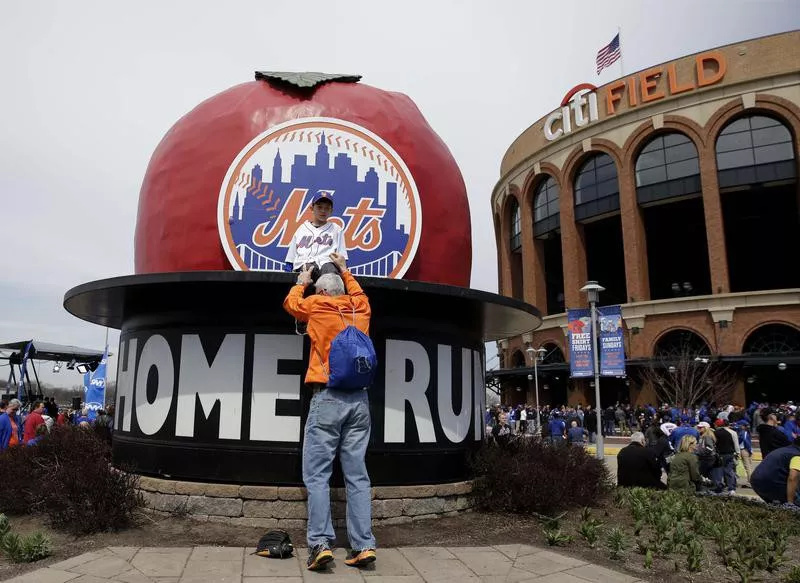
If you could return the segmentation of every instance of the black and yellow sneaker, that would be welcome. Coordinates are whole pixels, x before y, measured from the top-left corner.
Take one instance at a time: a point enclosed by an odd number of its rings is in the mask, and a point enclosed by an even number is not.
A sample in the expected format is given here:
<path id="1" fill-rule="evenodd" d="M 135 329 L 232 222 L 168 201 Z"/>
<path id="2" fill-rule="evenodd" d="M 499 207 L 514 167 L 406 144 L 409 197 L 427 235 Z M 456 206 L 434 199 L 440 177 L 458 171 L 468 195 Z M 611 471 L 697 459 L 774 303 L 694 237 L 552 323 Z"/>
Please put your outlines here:
<path id="1" fill-rule="evenodd" d="M 345 562 L 346 565 L 356 567 L 361 567 L 367 565 L 376 561 L 376 554 L 374 549 L 366 549 L 359 551 L 351 550 Z"/>
<path id="2" fill-rule="evenodd" d="M 325 569 L 327 564 L 334 560 L 333 552 L 326 546 L 320 544 L 309 549 L 309 555 L 307 565 L 308 570 L 315 571 Z"/>

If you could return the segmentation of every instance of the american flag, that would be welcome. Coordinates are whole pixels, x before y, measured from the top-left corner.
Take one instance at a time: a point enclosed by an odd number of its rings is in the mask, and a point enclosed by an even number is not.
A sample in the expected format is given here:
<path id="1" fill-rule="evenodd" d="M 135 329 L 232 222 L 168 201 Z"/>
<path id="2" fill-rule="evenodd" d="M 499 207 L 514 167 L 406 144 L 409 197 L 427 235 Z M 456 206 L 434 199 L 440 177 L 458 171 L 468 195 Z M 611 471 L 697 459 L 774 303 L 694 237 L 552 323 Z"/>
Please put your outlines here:
<path id="1" fill-rule="evenodd" d="M 603 47 L 598 51 L 596 60 L 597 74 L 600 74 L 601 71 L 615 62 L 620 58 L 621 54 L 619 32 L 609 44 Z"/>

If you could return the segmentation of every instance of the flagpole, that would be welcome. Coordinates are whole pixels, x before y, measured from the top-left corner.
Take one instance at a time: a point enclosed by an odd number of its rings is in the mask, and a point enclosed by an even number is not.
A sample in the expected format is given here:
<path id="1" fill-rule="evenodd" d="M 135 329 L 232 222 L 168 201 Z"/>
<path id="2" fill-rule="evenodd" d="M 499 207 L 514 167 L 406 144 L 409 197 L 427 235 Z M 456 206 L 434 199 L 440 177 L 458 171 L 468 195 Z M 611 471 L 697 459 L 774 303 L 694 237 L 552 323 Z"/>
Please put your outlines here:
<path id="1" fill-rule="evenodd" d="M 624 77 L 625 73 L 624 72 L 624 59 L 622 49 L 622 43 L 621 26 L 618 26 L 619 47 L 620 53 L 620 60 L 619 58 L 621 69 L 621 77 Z"/>

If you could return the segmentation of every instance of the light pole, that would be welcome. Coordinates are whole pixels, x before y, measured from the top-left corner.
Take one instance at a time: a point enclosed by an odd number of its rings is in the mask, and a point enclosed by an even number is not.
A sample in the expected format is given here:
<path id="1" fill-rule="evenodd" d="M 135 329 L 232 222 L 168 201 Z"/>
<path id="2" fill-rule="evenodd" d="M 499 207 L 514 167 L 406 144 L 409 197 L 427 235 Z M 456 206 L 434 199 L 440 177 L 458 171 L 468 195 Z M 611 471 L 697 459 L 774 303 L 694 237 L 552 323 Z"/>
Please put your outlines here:
<path id="1" fill-rule="evenodd" d="M 589 281 L 580 291 L 587 293 L 588 299 L 590 306 L 591 327 L 593 348 L 593 358 L 596 412 L 597 422 L 597 434 L 596 455 L 598 459 L 604 460 L 604 442 L 601 419 L 602 409 L 600 399 L 600 378 L 598 344 L 597 315 L 597 304 L 599 300 L 599 293 L 606 290 L 595 281 Z"/>
<path id="2" fill-rule="evenodd" d="M 547 351 L 543 348 L 535 349 L 529 345 L 526 351 L 533 361 L 534 367 L 535 391 L 537 435 L 541 436 L 540 412 L 539 397 L 538 366 L 538 361 Z"/>

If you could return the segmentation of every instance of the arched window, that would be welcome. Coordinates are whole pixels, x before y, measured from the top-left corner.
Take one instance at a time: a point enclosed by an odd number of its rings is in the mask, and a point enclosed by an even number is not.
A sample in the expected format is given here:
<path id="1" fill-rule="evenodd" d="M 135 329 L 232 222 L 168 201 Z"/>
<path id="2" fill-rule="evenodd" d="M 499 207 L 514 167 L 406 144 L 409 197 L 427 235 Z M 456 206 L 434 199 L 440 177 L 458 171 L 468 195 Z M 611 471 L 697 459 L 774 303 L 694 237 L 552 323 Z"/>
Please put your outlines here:
<path id="1" fill-rule="evenodd" d="M 558 345 L 551 343 L 547 343 L 541 347 L 548 351 L 543 356 L 541 364 L 559 364 L 565 362 L 565 358 L 562 350 Z"/>
<path id="2" fill-rule="evenodd" d="M 694 194 L 701 191 L 699 162 L 697 149 L 691 139 L 681 133 L 673 132 L 657 136 L 648 142 L 641 151 L 636 161 L 636 176 L 637 198 L 641 205 L 666 199 Z"/>
<path id="3" fill-rule="evenodd" d="M 545 180 L 541 181 L 536 190 L 534 196 L 534 232 L 536 237 L 540 237 L 559 228 L 560 223 L 559 214 L 559 187 L 555 180 L 552 176 L 548 176 Z"/>
<path id="4" fill-rule="evenodd" d="M 776 119 L 760 115 L 755 115 L 738 119 L 725 126 L 718 136 L 716 144 L 716 154 L 720 188 L 757 183 L 767 183 L 795 178 L 794 152 L 791 133 L 785 125 Z"/>
<path id="5" fill-rule="evenodd" d="M 744 344 L 742 352 L 746 354 L 763 354 L 784 355 L 800 353 L 800 331 L 790 326 L 783 324 L 767 324 L 756 329 L 749 335 Z"/>
<path id="6" fill-rule="evenodd" d="M 511 363 L 511 368 L 521 368 L 526 367 L 525 356 L 521 350 L 517 350 L 512 354 Z"/>
<path id="7" fill-rule="evenodd" d="M 578 221 L 613 212 L 619 210 L 619 191 L 617 170 L 614 161 L 608 154 L 602 153 L 593 156 L 581 165 L 576 175 L 574 184 L 575 210 L 575 216 Z"/>
<path id="8" fill-rule="evenodd" d="M 666 333 L 659 338 L 654 349 L 654 356 L 665 358 L 684 359 L 710 355 L 710 350 L 706 342 L 697 334 L 691 330 L 681 329 L 676 329 Z"/>
<path id="9" fill-rule="evenodd" d="M 515 198 L 511 204 L 511 218 L 510 241 L 511 251 L 515 252 L 520 250 L 522 245 L 521 236 L 521 209 Z"/>

